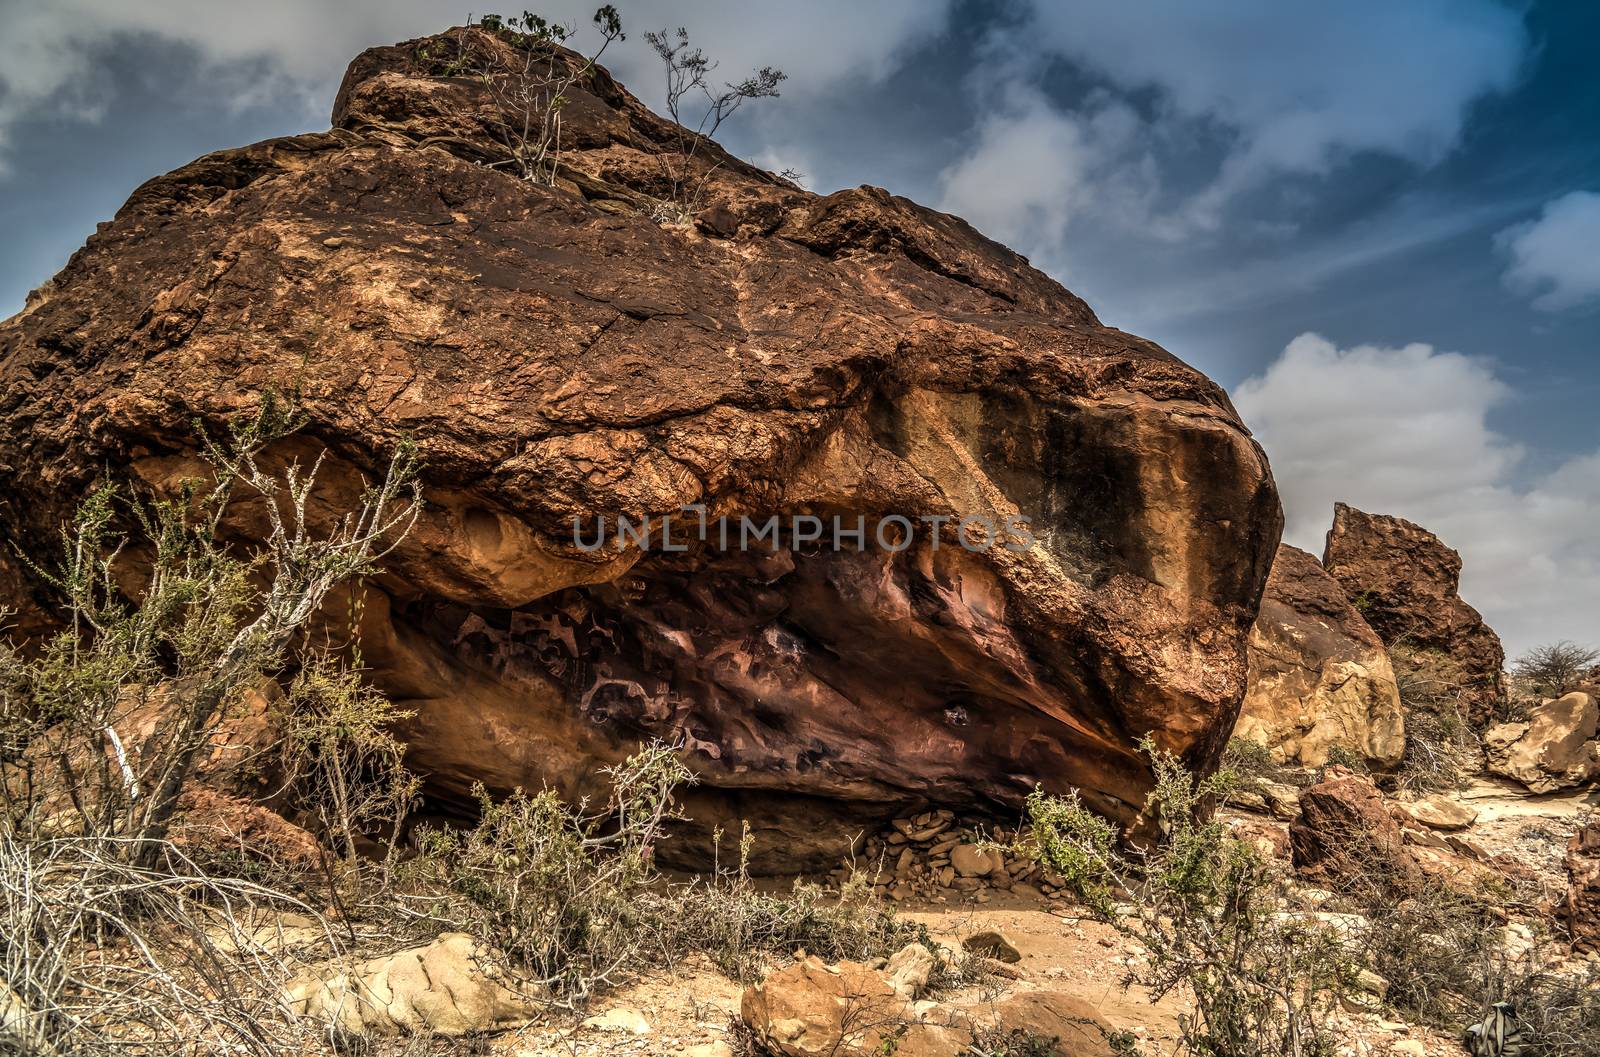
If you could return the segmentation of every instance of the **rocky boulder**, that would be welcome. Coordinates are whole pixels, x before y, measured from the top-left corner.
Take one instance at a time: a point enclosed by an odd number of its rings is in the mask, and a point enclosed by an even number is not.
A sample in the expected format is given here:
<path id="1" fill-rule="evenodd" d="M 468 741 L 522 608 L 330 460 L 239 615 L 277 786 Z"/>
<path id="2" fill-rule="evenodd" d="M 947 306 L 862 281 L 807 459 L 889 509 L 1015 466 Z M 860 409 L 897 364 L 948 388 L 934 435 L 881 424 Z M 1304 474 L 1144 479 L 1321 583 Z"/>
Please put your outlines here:
<path id="1" fill-rule="evenodd" d="M 1399 809 L 1411 820 L 1430 829 L 1448 832 L 1466 829 L 1474 823 L 1478 816 L 1478 811 L 1456 799 L 1440 794 L 1432 794 L 1413 801 L 1399 803 Z"/>
<path id="2" fill-rule="evenodd" d="M 0 331 L 0 534 L 42 555 L 78 499 L 108 469 L 166 495 L 197 472 L 195 420 L 215 433 L 271 390 L 298 394 L 307 425 L 264 455 L 269 467 L 327 452 L 312 516 L 326 526 L 405 437 L 424 453 L 427 511 L 360 600 L 363 657 L 377 684 L 415 714 L 403 735 L 436 803 L 468 811 L 472 784 L 596 793 L 600 770 L 649 738 L 677 743 L 701 780 L 686 806 L 702 829 L 751 820 L 759 869 L 833 864 L 860 830 L 926 804 L 1014 809 L 1031 788 L 1080 789 L 1094 808 L 1123 823 L 1135 821 L 1153 778 L 1135 743 L 1143 734 L 1202 768 L 1222 750 L 1245 686 L 1245 647 L 1282 521 L 1267 462 L 1218 386 L 1152 343 L 1101 324 L 1083 301 L 962 221 L 869 186 L 819 197 L 703 143 L 692 159 L 675 158 L 680 133 L 597 68 L 567 93 L 559 179 L 547 187 L 488 164 L 508 158 L 494 94 L 452 64 L 463 49 L 523 65 L 506 39 L 474 29 L 366 52 L 351 63 L 328 130 L 217 152 L 145 184 Z M 716 529 L 744 518 L 787 525 L 783 546 L 726 544 Z M 706 222 L 688 224 L 663 172 L 686 165 Z M 223 528 L 247 542 L 265 531 L 260 503 L 237 502 Z M 618 518 L 653 532 L 622 538 Z"/>
<path id="3" fill-rule="evenodd" d="M 1600 776 L 1600 741 L 1595 738 L 1600 726 L 1600 704 L 1589 693 L 1575 692 L 1544 701 L 1529 712 L 1529 721 L 1494 725 L 1483 736 L 1488 771 L 1514 780 L 1536 793 L 1548 793 L 1585 784 Z"/>
<path id="4" fill-rule="evenodd" d="M 949 1026 L 920 1022 L 904 991 L 895 987 L 883 973 L 850 960 L 830 965 L 813 956 L 773 972 L 742 994 L 740 1015 L 767 1052 L 784 1057 L 868 1057 L 889 1052 L 914 1057 L 957 1057 L 967 1051 L 968 1034 Z"/>
<path id="5" fill-rule="evenodd" d="M 1401 642 L 1413 649 L 1443 653 L 1458 669 L 1471 720 L 1480 727 L 1487 724 L 1496 702 L 1503 696 L 1504 650 L 1497 635 L 1485 624 L 1477 611 L 1458 596 L 1461 556 L 1421 526 L 1396 517 L 1369 514 L 1339 502 L 1326 542 L 1322 563 L 1367 622 L 1389 647 Z"/>
<path id="6" fill-rule="evenodd" d="M 1569 882 L 1564 911 L 1574 949 L 1587 953 L 1600 951 L 1600 819 L 1590 821 L 1571 837 L 1567 846 L 1566 861 Z"/>
<path id="7" fill-rule="evenodd" d="M 1285 544 L 1278 549 L 1259 615 L 1249 637 L 1249 681 L 1234 735 L 1267 745 L 1281 761 L 1314 768 L 1326 764 L 1333 746 L 1344 746 L 1376 768 L 1388 769 L 1399 764 L 1405 745 L 1403 714 L 1395 677 L 1385 646 L 1314 556 Z"/>
<path id="8" fill-rule="evenodd" d="M 457 1036 L 519 1026 L 528 1022 L 538 1008 L 536 996 L 501 972 L 502 959 L 464 933 L 446 933 L 429 944 L 348 966 L 337 962 L 305 970 L 285 987 L 285 1001 L 297 1015 L 322 1021 L 347 1034 L 359 1037 L 393 1037 L 416 1034 Z"/>
<path id="9" fill-rule="evenodd" d="M 1375 785 L 1369 779 L 1338 766 L 1327 768 L 1323 779 L 1300 793 L 1301 816 L 1288 829 L 1291 854 L 1296 871 L 1303 877 L 1329 887 L 1341 888 L 1370 886 L 1380 888 L 1415 883 L 1421 876 L 1403 839 L 1402 830 Z"/>

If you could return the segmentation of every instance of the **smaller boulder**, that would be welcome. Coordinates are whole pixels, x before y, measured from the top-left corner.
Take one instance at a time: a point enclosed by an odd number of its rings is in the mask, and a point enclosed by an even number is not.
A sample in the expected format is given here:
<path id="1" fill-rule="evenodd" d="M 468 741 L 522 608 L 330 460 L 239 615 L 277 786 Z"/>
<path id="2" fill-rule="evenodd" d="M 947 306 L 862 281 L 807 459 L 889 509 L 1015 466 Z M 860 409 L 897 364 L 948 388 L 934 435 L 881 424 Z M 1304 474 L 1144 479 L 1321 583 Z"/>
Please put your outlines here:
<path id="1" fill-rule="evenodd" d="M 1465 829 L 1476 821 L 1478 812 L 1456 800 L 1438 794 L 1434 794 L 1412 802 L 1401 804 L 1401 809 L 1410 819 L 1431 829 L 1450 832 Z"/>
<path id="2" fill-rule="evenodd" d="M 352 965 L 336 961 L 304 971 L 285 987 L 285 1001 L 297 1015 L 322 1021 L 352 1035 L 362 1037 L 394 1037 L 422 1032 L 450 1036 L 517 1027 L 527 1023 L 537 1009 L 533 997 L 501 971 L 502 958 L 464 933 L 443 933 L 430 944 Z"/>
<path id="3" fill-rule="evenodd" d="M 271 862 L 299 870 L 312 870 L 321 862 L 322 852 L 313 834 L 265 807 L 238 796 L 231 795 L 203 785 L 193 785 L 181 794 L 173 836 L 173 843 L 192 852 L 241 855 L 251 859 Z"/>
<path id="4" fill-rule="evenodd" d="M 1566 858 L 1568 889 L 1563 910 L 1574 951 L 1585 953 L 1600 951 L 1600 818 L 1590 821 L 1571 838 L 1568 844 Z"/>
<path id="5" fill-rule="evenodd" d="M 961 941 L 962 947 L 969 952 L 1004 963 L 1013 964 L 1020 962 L 1022 957 L 1021 953 L 1003 933 L 995 930 L 985 930 L 968 936 Z"/>
<path id="6" fill-rule="evenodd" d="M 1103 1022 L 1100 1011 L 1093 1003 L 1080 996 L 1060 991 L 1037 990 L 1016 992 L 1001 999 L 988 1008 L 974 1010 L 979 1026 L 990 1021 L 996 1026 L 991 1030 L 1019 1033 L 1034 1046 L 1053 1039 L 1048 1050 L 1018 1049 L 997 1052 L 1042 1052 L 1054 1057 L 1110 1057 L 1124 1051 L 1112 1045 L 1110 1029 Z M 968 1052 L 994 1052 L 974 1050 Z"/>
<path id="7" fill-rule="evenodd" d="M 987 850 L 972 844 L 960 844 L 950 850 L 950 863 L 959 877 L 981 877 L 989 875 L 996 865 L 994 859 Z"/>
<path id="8" fill-rule="evenodd" d="M 1557 699 L 1546 700 L 1531 711 L 1528 722 L 1499 724 L 1487 730 L 1484 739 L 1487 770 L 1518 782 L 1534 793 L 1547 793 L 1578 786 L 1600 777 L 1600 741 L 1595 740 L 1600 723 L 1600 704 L 1588 693 L 1574 692 Z"/>
<path id="9" fill-rule="evenodd" d="M 1290 826 L 1289 837 L 1292 857 L 1296 870 L 1303 878 L 1333 887 L 1362 883 L 1383 886 L 1414 883 L 1420 875 L 1403 838 L 1401 827 L 1386 806 L 1372 780 L 1341 767 L 1329 767 L 1322 781 L 1300 791 L 1301 816 Z"/>
<path id="10" fill-rule="evenodd" d="M 781 1057 L 867 1057 L 891 1052 L 900 1057 L 956 1057 L 966 1051 L 967 1034 L 956 1029 L 922 1022 L 912 1006 L 883 973 L 849 960 L 830 966 L 814 956 L 768 974 L 762 982 L 745 990 L 741 998 L 740 1016 L 768 1052 Z"/>
<path id="11" fill-rule="evenodd" d="M 884 971 L 891 986 L 907 998 L 917 999 L 926 988 L 929 980 L 938 968 L 940 958 L 931 950 L 921 943 L 909 943 L 889 959 Z"/>

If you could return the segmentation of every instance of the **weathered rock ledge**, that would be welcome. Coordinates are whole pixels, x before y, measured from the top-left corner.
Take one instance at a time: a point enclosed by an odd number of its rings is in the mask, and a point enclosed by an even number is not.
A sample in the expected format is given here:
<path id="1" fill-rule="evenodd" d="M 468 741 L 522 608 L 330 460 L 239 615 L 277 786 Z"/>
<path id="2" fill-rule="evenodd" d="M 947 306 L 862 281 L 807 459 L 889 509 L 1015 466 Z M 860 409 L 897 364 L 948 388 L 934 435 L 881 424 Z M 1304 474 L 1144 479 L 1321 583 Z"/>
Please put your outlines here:
<path id="1" fill-rule="evenodd" d="M 768 866 L 834 861 L 848 832 L 918 806 L 1011 807 L 1033 786 L 1079 787 L 1101 812 L 1132 822 L 1151 778 L 1134 745 L 1143 734 L 1205 766 L 1231 730 L 1245 682 L 1245 645 L 1282 524 L 1268 464 L 1218 386 L 1151 343 L 1101 324 L 1081 300 L 960 220 L 868 186 L 818 197 L 706 145 L 693 162 L 703 193 L 699 225 L 651 219 L 676 131 L 598 70 L 570 95 L 559 184 L 539 187 L 484 164 L 502 155 L 490 95 L 429 57 L 454 45 L 451 35 L 369 51 L 351 63 L 329 130 L 218 152 L 144 184 L 0 333 L 0 535 L 38 553 L 95 477 L 110 468 L 164 491 L 195 469 L 193 420 L 211 425 L 254 406 L 268 388 L 299 395 L 309 425 L 270 454 L 278 462 L 330 449 L 317 515 L 331 516 L 404 436 L 426 455 L 428 510 L 383 577 L 364 588 L 363 655 L 379 685 L 417 713 L 405 735 L 436 799 L 461 802 L 473 781 L 585 792 L 642 737 L 675 740 L 702 779 L 688 806 L 703 826 L 749 817 Z M 923 537 L 910 549 L 649 552 L 635 545 L 589 555 L 571 545 L 572 518 L 659 516 L 693 502 L 718 515 L 1027 517 L 1037 545 L 978 553 Z M 227 525 L 242 540 L 260 537 L 261 508 L 239 502 Z M 48 601 L 9 569 L 0 583 L 37 616 Z M 487 49 L 510 47 L 473 29 L 460 38 Z"/>

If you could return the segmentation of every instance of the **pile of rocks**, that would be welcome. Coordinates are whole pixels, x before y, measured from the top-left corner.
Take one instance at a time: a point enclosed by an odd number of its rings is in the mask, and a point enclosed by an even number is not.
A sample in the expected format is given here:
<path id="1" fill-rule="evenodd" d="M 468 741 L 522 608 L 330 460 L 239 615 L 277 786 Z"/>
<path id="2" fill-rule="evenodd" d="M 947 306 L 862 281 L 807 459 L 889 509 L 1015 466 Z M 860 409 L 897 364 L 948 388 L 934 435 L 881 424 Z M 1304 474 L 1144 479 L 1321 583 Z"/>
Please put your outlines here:
<path id="1" fill-rule="evenodd" d="M 941 809 L 893 820 L 890 827 L 867 839 L 854 862 L 841 865 L 829 875 L 837 884 L 847 881 L 854 870 L 865 868 L 878 895 L 897 901 L 918 897 L 942 902 L 964 897 L 980 903 L 989 901 L 992 889 L 1052 899 L 1061 899 L 1062 879 L 1041 868 L 1017 843 L 1018 832 L 1004 828 L 987 828 L 980 822 L 959 820 L 953 811 Z"/>

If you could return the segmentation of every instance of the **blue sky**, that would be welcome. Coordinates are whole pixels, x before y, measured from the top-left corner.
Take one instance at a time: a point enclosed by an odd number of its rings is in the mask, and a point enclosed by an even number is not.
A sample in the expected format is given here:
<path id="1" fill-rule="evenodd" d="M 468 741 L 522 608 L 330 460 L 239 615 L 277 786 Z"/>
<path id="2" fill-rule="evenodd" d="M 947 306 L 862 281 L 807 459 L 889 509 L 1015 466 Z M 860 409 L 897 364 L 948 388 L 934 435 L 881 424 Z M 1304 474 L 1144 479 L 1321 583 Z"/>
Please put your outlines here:
<path id="1" fill-rule="evenodd" d="M 1358 0 L 1318 5 L 1253 0 L 1112 2 L 816 1 L 810 3 L 620 2 L 630 39 L 606 55 L 613 72 L 652 105 L 658 80 L 641 31 L 682 23 L 730 75 L 771 63 L 789 72 L 782 99 L 747 107 L 723 131 L 729 147 L 771 168 L 795 167 L 814 191 L 871 183 L 964 215 L 1087 298 L 1106 323 L 1152 337 L 1228 386 L 1274 461 L 1294 542 L 1318 550 L 1335 499 L 1420 520 L 1465 555 L 1464 596 L 1485 611 L 1513 651 L 1564 636 L 1600 644 L 1600 364 L 1600 73 L 1592 59 L 1600 6 L 1577 1 Z M 249 5 L 213 0 L 0 0 L 0 313 L 11 313 L 141 181 L 211 150 L 322 127 L 345 62 L 363 47 L 421 35 L 465 19 L 465 7 L 431 0 L 285 0 Z M 540 10 L 583 24 L 590 5 L 560 1 Z"/>

